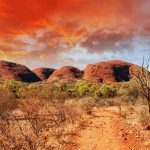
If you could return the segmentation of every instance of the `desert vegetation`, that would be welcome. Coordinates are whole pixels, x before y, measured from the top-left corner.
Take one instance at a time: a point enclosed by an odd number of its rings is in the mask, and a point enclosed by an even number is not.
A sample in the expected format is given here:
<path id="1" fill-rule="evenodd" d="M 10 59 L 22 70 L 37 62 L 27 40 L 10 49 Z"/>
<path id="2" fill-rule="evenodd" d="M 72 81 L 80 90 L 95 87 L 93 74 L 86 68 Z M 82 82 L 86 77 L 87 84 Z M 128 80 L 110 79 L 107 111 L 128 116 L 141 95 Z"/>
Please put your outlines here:
<path id="1" fill-rule="evenodd" d="M 149 70 L 150 64 L 150 58 L 147 59 L 143 58 L 143 60 L 142 67 L 139 69 L 134 73 L 133 74 L 135 77 L 136 82 L 138 83 L 140 88 L 141 88 L 141 93 L 143 96 L 147 101 L 149 109 L 149 114 L 150 112 L 150 74 Z"/>
<path id="2" fill-rule="evenodd" d="M 30 84 L 21 82 L 7 80 L 0 83 L 0 141 L 0 149 L 5 150 L 18 150 L 22 149 L 25 150 L 30 150 L 47 149 L 49 150 L 62 149 L 63 146 L 72 142 L 70 137 L 82 126 L 82 122 L 84 122 L 84 116 L 93 114 L 93 110 L 96 108 L 112 106 L 117 106 L 121 112 L 121 116 L 125 118 L 127 117 L 127 113 L 133 113 L 135 108 L 134 106 L 140 102 L 140 105 L 144 105 L 146 101 L 145 101 L 142 93 L 142 89 L 139 83 L 134 78 L 129 82 L 122 83 L 106 84 L 102 83 L 98 84 L 83 80 L 76 80 L 73 82 L 66 83 L 66 79 L 62 80 L 62 81 L 44 84 L 45 83 L 34 83 Z M 139 118 L 142 125 L 149 125 L 149 115 L 144 116 L 145 107 L 139 112 Z M 124 105 L 129 106 L 127 111 L 122 110 L 123 106 Z"/>
<path id="3" fill-rule="evenodd" d="M 62 145 L 69 143 L 69 136 L 74 133 L 75 129 L 79 126 L 80 121 L 82 112 L 79 107 L 70 103 L 70 104 L 66 102 L 66 97 L 65 93 L 55 94 L 51 91 L 51 88 L 46 87 L 42 87 L 39 85 L 29 85 L 17 82 L 11 81 L 6 81 L 0 85 L 0 89 L 1 87 L 0 94 L 1 98 L 0 105 L 1 109 L 0 114 L 0 149 L 8 150 L 9 149 L 28 149 L 32 150 L 43 149 L 49 149 L 47 150 L 56 149 L 60 149 Z"/>

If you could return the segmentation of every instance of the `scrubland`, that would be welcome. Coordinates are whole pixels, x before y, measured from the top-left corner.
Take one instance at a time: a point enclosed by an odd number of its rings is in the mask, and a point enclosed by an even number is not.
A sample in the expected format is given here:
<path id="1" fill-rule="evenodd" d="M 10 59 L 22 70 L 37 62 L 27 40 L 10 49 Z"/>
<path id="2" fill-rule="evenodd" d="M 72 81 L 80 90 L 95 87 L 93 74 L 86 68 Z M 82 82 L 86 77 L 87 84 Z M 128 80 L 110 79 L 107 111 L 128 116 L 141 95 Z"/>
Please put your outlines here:
<path id="1" fill-rule="evenodd" d="M 109 84 L 98 84 L 89 82 L 82 80 L 73 80 L 64 79 L 50 83 L 43 82 L 39 83 L 29 84 L 13 81 L 2 81 L 0 84 L 0 149 L 5 150 L 59 150 L 64 149 L 68 146 L 75 147 L 78 142 L 73 138 L 79 135 L 77 134 L 87 126 L 91 117 L 96 117 L 96 114 L 100 111 L 102 115 L 110 111 L 112 116 L 113 113 L 126 124 L 128 124 L 133 127 L 136 131 L 140 131 L 139 135 L 142 140 L 142 144 L 148 147 L 150 143 L 149 139 L 150 137 L 150 120 L 148 110 L 147 102 L 142 95 L 141 89 L 137 82 L 134 79 L 129 82 Z"/>

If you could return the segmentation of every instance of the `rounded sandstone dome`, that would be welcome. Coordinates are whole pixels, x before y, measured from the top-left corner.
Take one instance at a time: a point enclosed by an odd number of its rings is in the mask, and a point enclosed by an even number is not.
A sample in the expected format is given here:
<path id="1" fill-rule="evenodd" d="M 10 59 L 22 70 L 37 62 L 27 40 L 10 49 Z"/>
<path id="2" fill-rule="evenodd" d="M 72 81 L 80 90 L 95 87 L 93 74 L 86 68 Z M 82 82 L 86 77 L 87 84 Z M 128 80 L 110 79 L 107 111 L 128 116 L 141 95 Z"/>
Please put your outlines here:
<path id="1" fill-rule="evenodd" d="M 65 78 L 70 79 L 81 78 L 83 73 L 82 71 L 77 68 L 70 66 L 65 66 L 57 70 L 49 77 L 48 81 L 50 81 L 57 78 Z"/>
<path id="2" fill-rule="evenodd" d="M 55 70 L 56 69 L 51 68 L 47 68 L 42 67 L 38 68 L 37 68 L 32 71 L 42 80 L 46 80 L 52 75 Z"/>
<path id="3" fill-rule="evenodd" d="M 107 83 L 112 82 L 118 82 L 129 81 L 132 77 L 131 72 L 133 72 L 137 66 L 131 63 L 126 62 L 119 60 L 110 60 L 112 61 L 101 62 L 94 64 L 90 64 L 85 68 L 84 73 L 83 79 L 100 83 L 107 82 Z"/>
<path id="4" fill-rule="evenodd" d="M 34 73 L 29 69 L 26 67 L 22 65 L 10 62 L 4 61 L 0 61 L 0 80 L 13 80 L 26 82 L 30 83 L 31 82 L 37 82 L 42 80 Z"/>

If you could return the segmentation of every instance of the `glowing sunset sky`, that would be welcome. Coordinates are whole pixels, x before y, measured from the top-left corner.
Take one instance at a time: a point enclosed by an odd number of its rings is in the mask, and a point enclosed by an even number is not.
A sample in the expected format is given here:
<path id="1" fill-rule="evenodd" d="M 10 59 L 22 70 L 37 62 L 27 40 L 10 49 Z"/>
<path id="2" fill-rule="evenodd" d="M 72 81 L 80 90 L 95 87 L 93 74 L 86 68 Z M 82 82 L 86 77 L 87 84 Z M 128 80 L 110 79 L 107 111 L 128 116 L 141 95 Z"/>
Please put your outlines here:
<path id="1" fill-rule="evenodd" d="M 42 66 L 49 67 L 58 67 L 66 65 L 72 65 L 81 68 L 85 67 L 86 64 L 98 62 L 103 60 L 120 59 L 140 64 L 142 57 L 150 55 L 150 0 L 0 0 L 0 59 L 11 61 L 23 64 L 31 68 Z"/>

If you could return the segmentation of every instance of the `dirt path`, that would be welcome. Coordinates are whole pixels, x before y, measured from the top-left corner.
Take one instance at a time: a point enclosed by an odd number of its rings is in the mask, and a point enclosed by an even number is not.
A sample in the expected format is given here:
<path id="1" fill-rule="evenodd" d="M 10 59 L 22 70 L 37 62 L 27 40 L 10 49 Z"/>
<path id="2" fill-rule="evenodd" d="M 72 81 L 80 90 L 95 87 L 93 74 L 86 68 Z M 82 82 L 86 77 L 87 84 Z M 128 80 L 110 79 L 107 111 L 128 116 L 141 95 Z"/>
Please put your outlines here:
<path id="1" fill-rule="evenodd" d="M 139 133 L 130 126 L 125 123 L 118 114 L 112 111 L 104 110 L 99 110 L 95 115 L 87 119 L 88 121 L 86 126 L 81 130 L 79 134 L 74 140 L 75 143 L 77 144 L 76 147 L 69 148 L 69 150 L 148 150 L 142 146 L 142 140 L 139 135 Z"/>

